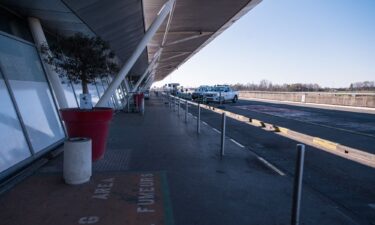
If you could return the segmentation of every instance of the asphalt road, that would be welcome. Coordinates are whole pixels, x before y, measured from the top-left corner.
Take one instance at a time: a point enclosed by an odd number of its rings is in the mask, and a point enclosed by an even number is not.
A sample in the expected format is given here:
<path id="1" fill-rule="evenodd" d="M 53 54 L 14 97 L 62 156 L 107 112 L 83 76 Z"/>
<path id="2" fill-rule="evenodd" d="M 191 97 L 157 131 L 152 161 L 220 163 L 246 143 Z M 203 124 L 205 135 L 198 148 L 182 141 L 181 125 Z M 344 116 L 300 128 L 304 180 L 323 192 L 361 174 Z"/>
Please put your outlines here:
<path id="1" fill-rule="evenodd" d="M 337 142 L 350 147 L 369 152 L 375 153 L 375 118 L 374 114 L 358 113 L 278 104 L 241 100 L 236 103 L 228 103 L 223 105 L 225 110 L 270 123 L 285 127 L 299 132 Z M 360 224 L 375 224 L 375 169 L 357 163 L 334 155 L 308 145 L 306 151 L 304 178 L 304 187 L 316 191 L 323 199 L 336 203 L 345 214 L 350 216 Z M 289 176 L 293 176 L 295 167 L 296 153 L 295 147 L 297 142 L 273 133 L 227 118 L 226 135 L 267 160 Z M 219 130 L 221 125 L 221 115 L 203 109 L 200 118 L 210 126 Z M 189 111 L 196 115 L 196 108 L 192 107 Z"/>

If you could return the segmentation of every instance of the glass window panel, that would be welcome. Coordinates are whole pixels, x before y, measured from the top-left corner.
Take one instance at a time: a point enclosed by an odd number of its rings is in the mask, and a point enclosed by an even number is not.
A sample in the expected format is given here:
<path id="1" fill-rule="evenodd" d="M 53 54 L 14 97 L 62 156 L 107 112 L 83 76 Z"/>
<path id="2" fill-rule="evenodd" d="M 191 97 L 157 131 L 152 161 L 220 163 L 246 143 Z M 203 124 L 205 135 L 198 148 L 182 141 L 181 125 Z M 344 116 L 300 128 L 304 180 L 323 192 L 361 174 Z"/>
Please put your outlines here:
<path id="1" fill-rule="evenodd" d="M 81 83 L 75 83 L 77 84 L 73 84 L 74 88 L 74 89 L 78 103 L 78 107 L 80 107 L 80 94 L 82 94 L 82 88 Z"/>
<path id="2" fill-rule="evenodd" d="M 99 91 L 102 97 L 103 93 L 104 95 L 105 88 L 103 84 L 103 82 L 100 78 L 97 83 Z"/>
<path id="3" fill-rule="evenodd" d="M 99 93 L 100 98 L 103 94 L 103 89 L 102 84 L 100 79 L 96 79 L 96 86 Z"/>
<path id="4" fill-rule="evenodd" d="M 97 90 L 94 84 L 89 84 L 88 86 L 89 92 L 91 95 L 93 106 L 97 103 L 99 99 Z M 80 94 L 82 94 L 82 88 L 81 83 L 77 83 L 79 84 L 74 84 L 74 87 L 78 102 L 79 105 L 80 103 Z"/>
<path id="5" fill-rule="evenodd" d="M 46 80 L 44 74 L 38 54 L 34 46 L 29 45 L 7 37 L 0 35 L 0 65 L 4 74 L 9 80 L 10 85 L 13 92 L 32 145 L 35 153 L 55 143 L 65 137 L 51 94 Z"/>
<path id="6" fill-rule="evenodd" d="M 63 84 L 64 93 L 66 97 L 68 103 L 68 107 L 71 108 L 79 107 L 77 105 L 77 104 L 72 87 L 73 86 L 69 83 L 64 83 L 66 84 Z"/>
<path id="7" fill-rule="evenodd" d="M 108 87 L 108 83 L 106 79 L 107 78 L 101 78 L 101 82 L 100 83 L 102 84 L 103 92 L 103 94 Z M 107 103 L 107 107 L 114 108 L 113 103 L 111 98 Z"/>
<path id="8" fill-rule="evenodd" d="M 0 141 L 1 145 L 0 152 L 0 172 L 2 172 L 10 167 L 23 160 L 31 156 L 31 154 L 15 110 L 6 87 L 4 82 L 2 79 L 0 73 L 0 101 L 1 105 L 0 110 Z"/>
<path id="9" fill-rule="evenodd" d="M 66 99 L 68 103 L 68 107 L 71 108 L 79 107 L 77 105 L 77 103 L 74 94 L 73 90 L 72 85 L 66 78 L 60 78 L 60 79 L 62 83 L 63 88 Z"/>
<path id="10" fill-rule="evenodd" d="M 110 108 L 116 109 L 114 97 L 113 99 L 113 95 L 110 99 L 109 104 L 108 102 L 108 107 L 112 107 Z"/>
<path id="11" fill-rule="evenodd" d="M 120 110 L 122 107 L 122 103 L 123 97 L 122 92 L 120 88 L 116 89 L 115 95 L 117 96 L 117 105 Z"/>
<path id="12" fill-rule="evenodd" d="M 32 42 L 32 37 L 30 32 L 28 28 L 27 22 L 9 11 L 5 9 L 0 7 L 0 31 L 2 31 L 18 37 L 28 41 Z"/>
<path id="13" fill-rule="evenodd" d="M 95 86 L 95 84 L 89 84 L 88 86 L 89 92 L 91 95 L 93 106 L 97 105 L 96 104 L 99 100 L 99 98 L 97 90 Z"/>

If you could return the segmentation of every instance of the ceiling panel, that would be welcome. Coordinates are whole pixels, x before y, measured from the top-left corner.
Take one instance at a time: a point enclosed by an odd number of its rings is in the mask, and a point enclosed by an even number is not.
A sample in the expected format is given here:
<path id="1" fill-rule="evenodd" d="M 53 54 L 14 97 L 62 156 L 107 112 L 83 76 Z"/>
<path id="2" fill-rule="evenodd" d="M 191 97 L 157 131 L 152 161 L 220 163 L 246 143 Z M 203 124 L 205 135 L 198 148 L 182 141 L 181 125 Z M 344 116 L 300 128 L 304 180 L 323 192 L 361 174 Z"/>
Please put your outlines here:
<path id="1" fill-rule="evenodd" d="M 148 53 L 150 57 L 162 47 L 163 49 L 158 66 L 156 69 L 155 81 L 162 80 L 186 61 L 242 16 L 262 0 L 191 0 L 187 1 L 181 0 L 176 0 L 175 7 L 169 30 L 165 44 L 161 46 L 165 29 L 161 28 L 148 46 Z M 151 24 L 161 7 L 167 1 L 163 0 L 143 0 L 145 15 L 145 24 L 147 29 Z"/>
<path id="2" fill-rule="evenodd" d="M 144 35 L 145 27 L 144 29 L 143 8 L 142 1 L 138 0 L 91 0 L 87 1 L 67 0 L 63 0 L 76 15 L 77 15 L 98 35 L 110 43 L 111 47 L 123 63 L 127 61 Z M 148 65 L 148 57 L 145 49 L 145 52 L 140 57 L 131 71 L 131 76 L 142 74 Z"/>

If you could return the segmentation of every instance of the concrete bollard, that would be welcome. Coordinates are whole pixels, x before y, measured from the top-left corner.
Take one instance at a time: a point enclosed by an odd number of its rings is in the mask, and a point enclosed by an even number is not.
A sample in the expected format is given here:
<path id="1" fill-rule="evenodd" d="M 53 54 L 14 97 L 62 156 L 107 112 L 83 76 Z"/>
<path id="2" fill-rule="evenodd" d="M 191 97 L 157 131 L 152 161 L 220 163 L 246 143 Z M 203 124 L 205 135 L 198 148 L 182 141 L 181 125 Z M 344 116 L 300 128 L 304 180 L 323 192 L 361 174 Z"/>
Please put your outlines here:
<path id="1" fill-rule="evenodd" d="M 75 138 L 70 138 L 65 141 L 64 148 L 63 176 L 66 183 L 75 185 L 84 183 L 89 181 L 92 174 L 92 144 L 91 139 L 87 138 L 82 138 L 79 137 Z"/>

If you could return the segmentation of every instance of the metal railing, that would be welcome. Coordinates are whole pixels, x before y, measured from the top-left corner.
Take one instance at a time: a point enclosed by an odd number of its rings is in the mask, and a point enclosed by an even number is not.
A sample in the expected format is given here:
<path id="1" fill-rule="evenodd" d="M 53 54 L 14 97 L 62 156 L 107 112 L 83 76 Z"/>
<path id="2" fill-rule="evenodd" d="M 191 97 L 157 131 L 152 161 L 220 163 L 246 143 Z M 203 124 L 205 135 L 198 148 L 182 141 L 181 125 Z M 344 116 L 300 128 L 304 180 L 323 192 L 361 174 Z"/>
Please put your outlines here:
<path id="1" fill-rule="evenodd" d="M 185 101 L 187 105 L 188 104 L 202 108 L 211 111 L 215 113 L 221 114 L 225 113 L 226 117 L 245 123 L 249 125 L 258 127 L 270 132 L 273 132 L 282 136 L 289 138 L 298 142 L 306 144 L 315 147 L 319 149 L 330 153 L 370 167 L 375 168 L 375 154 L 369 153 L 365 151 L 353 148 L 321 138 L 308 135 L 283 127 L 268 123 L 252 118 L 241 115 L 228 111 L 204 104 L 186 100 L 172 95 L 167 95 L 169 99 L 177 99 Z"/>
<path id="2" fill-rule="evenodd" d="M 200 132 L 201 114 L 201 107 L 205 108 L 217 113 L 221 113 L 221 125 L 220 138 L 221 142 L 220 147 L 220 159 L 222 160 L 225 154 L 226 125 L 226 120 L 227 114 L 232 115 L 229 117 L 242 121 L 253 123 L 257 123 L 261 127 L 269 127 L 269 125 L 261 121 L 255 120 L 250 119 L 242 116 L 219 109 L 198 103 L 193 102 L 171 95 L 164 95 L 168 102 L 170 110 L 176 111 L 177 106 L 178 117 L 180 115 L 181 101 L 185 102 L 185 123 L 189 122 L 188 121 L 188 112 L 189 104 L 197 106 L 197 134 L 201 133 Z M 300 219 L 300 210 L 301 206 L 303 177 L 304 168 L 305 148 L 305 144 L 297 144 L 296 148 L 297 152 L 297 156 L 295 168 L 294 178 L 293 193 L 292 200 L 291 221 L 291 225 L 299 225 Z"/>

